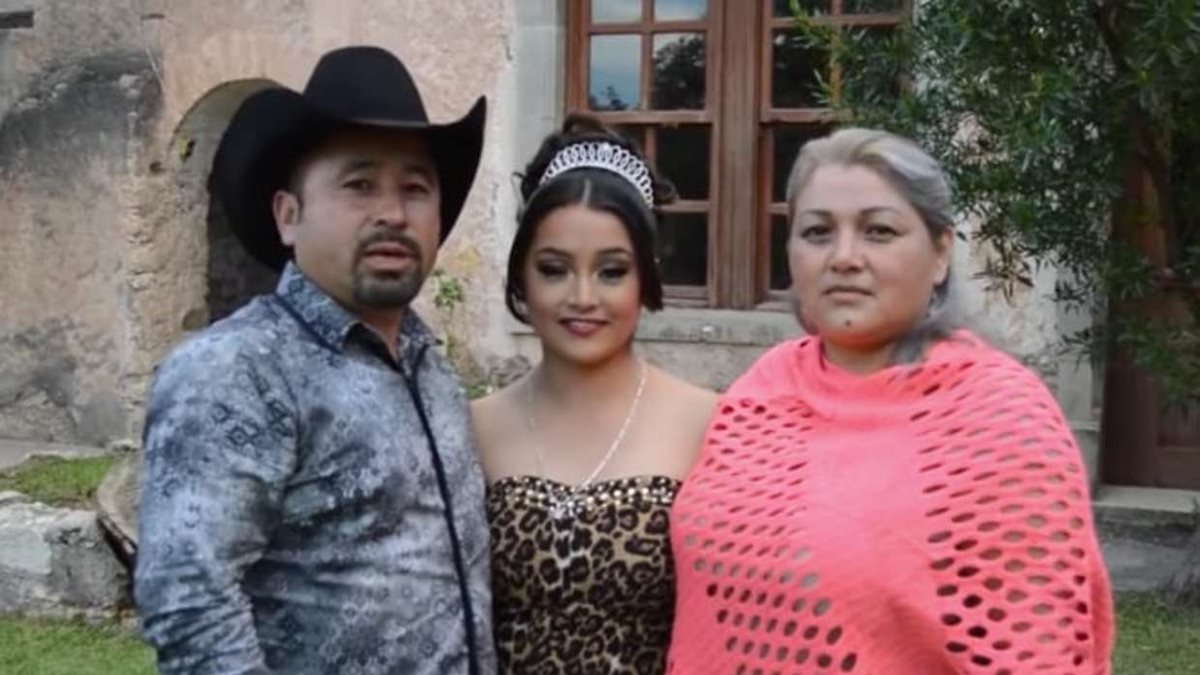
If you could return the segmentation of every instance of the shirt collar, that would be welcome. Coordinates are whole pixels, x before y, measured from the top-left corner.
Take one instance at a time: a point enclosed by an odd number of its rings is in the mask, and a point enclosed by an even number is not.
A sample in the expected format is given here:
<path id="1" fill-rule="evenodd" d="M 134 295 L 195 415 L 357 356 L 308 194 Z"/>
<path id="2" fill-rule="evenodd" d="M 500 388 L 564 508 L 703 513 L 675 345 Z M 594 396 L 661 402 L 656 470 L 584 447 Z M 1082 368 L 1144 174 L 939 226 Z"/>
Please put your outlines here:
<path id="1" fill-rule="evenodd" d="M 308 325 L 319 337 L 330 345 L 342 347 L 358 326 L 363 330 L 369 330 L 359 319 L 321 289 L 298 268 L 293 261 L 289 261 L 282 272 L 276 292 Z M 399 352 L 403 354 L 406 360 L 415 354 L 419 349 L 436 343 L 433 334 L 419 317 L 411 309 L 405 311 L 401 326 Z"/>

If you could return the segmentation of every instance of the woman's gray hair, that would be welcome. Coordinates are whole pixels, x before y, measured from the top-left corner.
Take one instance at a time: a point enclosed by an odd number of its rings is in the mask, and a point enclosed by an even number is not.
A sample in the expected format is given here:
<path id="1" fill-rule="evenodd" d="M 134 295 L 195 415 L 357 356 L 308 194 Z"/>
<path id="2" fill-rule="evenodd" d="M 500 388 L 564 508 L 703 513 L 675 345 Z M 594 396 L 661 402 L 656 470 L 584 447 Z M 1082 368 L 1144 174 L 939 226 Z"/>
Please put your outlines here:
<path id="1" fill-rule="evenodd" d="M 794 223 L 796 200 L 819 167 L 828 165 L 861 166 L 872 170 L 901 194 L 919 214 L 936 246 L 944 234 L 954 230 L 952 189 L 938 162 L 912 141 L 886 131 L 862 128 L 845 128 L 804 145 L 793 166 L 787 184 L 788 222 Z M 898 341 L 892 357 L 893 363 L 910 363 L 920 360 L 928 343 L 949 337 L 962 323 L 957 304 L 957 288 L 950 268 L 944 281 L 933 288 L 929 311 L 913 328 Z"/>

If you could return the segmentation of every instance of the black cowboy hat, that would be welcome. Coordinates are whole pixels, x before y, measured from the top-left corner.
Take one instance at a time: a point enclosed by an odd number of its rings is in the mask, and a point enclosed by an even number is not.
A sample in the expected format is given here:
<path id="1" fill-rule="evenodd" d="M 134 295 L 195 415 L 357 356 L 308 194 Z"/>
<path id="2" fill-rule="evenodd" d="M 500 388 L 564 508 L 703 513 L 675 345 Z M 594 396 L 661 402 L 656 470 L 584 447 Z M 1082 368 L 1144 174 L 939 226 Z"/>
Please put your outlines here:
<path id="1" fill-rule="evenodd" d="M 227 217 L 232 230 L 251 255 L 273 269 L 281 269 L 291 254 L 279 239 L 271 206 L 274 192 L 285 186 L 297 161 L 338 129 L 361 126 L 421 132 L 427 138 L 440 181 L 442 240 L 449 234 L 463 207 L 478 166 L 482 150 L 486 100 L 481 96 L 463 118 L 450 124 L 430 124 L 419 93 L 405 66 L 393 54 L 376 47 L 355 46 L 338 49 L 325 54 L 317 64 L 303 92 L 275 86 L 254 93 L 239 106 L 221 139 L 214 158 L 208 186 Z"/>

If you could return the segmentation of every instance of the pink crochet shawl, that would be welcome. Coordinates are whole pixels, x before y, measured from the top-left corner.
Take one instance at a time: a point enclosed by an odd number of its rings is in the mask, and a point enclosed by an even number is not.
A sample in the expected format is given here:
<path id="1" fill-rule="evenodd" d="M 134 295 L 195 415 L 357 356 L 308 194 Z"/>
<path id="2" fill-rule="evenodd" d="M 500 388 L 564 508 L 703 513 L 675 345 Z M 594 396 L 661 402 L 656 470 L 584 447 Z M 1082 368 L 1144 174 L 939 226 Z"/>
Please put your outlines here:
<path id="1" fill-rule="evenodd" d="M 935 346 L 920 365 L 892 367 L 868 376 L 854 376 L 825 363 L 815 337 L 782 344 L 765 355 L 725 394 L 708 432 L 701 457 L 679 493 L 672 514 L 672 540 L 678 578 L 677 608 L 668 671 L 677 675 L 720 673 L 838 673 L 905 675 L 1045 673 L 1091 675 L 1108 673 L 1112 633 L 1110 588 L 1093 529 L 1086 478 L 1073 437 L 1054 399 L 1034 373 L 965 332 Z"/>

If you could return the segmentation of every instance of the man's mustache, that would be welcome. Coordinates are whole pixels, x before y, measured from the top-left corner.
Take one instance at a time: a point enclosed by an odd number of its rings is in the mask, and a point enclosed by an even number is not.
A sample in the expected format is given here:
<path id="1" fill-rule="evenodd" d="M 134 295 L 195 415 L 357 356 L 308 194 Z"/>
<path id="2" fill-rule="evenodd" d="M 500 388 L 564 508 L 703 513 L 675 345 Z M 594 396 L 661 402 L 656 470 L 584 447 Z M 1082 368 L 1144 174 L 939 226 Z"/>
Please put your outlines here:
<path id="1" fill-rule="evenodd" d="M 398 244 L 406 248 L 409 254 L 418 260 L 424 260 L 423 252 L 419 243 L 414 239 L 401 231 L 389 229 L 381 229 L 374 232 L 359 242 L 355 254 L 356 261 L 361 260 L 368 248 L 373 245 L 381 243 L 389 243 Z"/>

